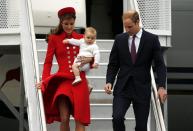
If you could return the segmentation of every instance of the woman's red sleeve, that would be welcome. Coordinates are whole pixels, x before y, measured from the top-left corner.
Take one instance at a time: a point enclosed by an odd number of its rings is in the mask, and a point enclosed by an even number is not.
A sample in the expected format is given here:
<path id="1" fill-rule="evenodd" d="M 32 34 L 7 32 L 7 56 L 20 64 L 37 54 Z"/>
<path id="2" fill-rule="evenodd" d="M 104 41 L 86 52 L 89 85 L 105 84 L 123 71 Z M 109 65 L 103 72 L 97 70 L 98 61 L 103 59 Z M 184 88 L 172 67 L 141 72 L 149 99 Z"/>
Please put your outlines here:
<path id="1" fill-rule="evenodd" d="M 50 36 L 48 40 L 48 44 L 46 56 L 44 63 L 42 76 L 42 80 L 45 80 L 48 76 L 49 78 L 51 70 L 53 58 L 55 51 L 55 45 L 53 39 L 54 38 Z"/>

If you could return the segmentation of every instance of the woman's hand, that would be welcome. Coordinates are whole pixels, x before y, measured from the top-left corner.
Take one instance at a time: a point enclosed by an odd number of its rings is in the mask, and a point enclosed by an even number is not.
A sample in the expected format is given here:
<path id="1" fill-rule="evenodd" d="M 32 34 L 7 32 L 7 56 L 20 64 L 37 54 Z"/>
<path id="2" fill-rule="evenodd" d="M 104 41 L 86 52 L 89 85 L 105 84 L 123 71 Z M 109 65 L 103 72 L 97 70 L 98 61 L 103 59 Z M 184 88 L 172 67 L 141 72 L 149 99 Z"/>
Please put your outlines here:
<path id="1" fill-rule="evenodd" d="M 81 63 L 81 66 L 86 65 L 84 64 L 91 63 L 93 61 L 93 57 L 90 57 L 81 56 L 77 57 L 78 61 L 82 62 Z"/>
<path id="2" fill-rule="evenodd" d="M 42 81 L 40 81 L 40 82 L 35 84 L 35 86 L 37 89 L 41 89 Z"/>

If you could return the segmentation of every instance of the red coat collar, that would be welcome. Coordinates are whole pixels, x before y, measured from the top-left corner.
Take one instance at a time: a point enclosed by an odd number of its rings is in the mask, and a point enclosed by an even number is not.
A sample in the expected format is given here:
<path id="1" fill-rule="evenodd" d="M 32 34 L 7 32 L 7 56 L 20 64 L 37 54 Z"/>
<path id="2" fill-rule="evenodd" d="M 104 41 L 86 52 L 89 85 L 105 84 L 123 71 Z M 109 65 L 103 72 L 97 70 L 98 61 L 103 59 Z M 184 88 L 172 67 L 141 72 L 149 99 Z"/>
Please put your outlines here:
<path id="1" fill-rule="evenodd" d="M 76 38 L 78 34 L 74 31 L 70 34 L 65 33 L 67 32 L 63 32 L 62 34 L 64 38 Z"/>

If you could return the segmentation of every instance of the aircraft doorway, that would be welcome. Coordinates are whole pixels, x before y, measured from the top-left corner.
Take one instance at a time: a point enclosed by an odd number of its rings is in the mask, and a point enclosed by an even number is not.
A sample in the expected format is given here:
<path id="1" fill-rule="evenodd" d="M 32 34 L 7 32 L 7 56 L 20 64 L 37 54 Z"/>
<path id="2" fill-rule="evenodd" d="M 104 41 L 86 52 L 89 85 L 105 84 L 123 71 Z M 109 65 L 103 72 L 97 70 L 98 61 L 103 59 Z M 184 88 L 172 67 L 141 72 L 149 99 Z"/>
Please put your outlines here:
<path id="1" fill-rule="evenodd" d="M 123 6 L 123 0 L 86 0 L 86 10 L 87 26 L 92 26 L 96 28 L 97 30 L 97 38 L 100 39 L 114 39 L 114 37 L 115 35 L 123 32 L 122 18 Z"/>

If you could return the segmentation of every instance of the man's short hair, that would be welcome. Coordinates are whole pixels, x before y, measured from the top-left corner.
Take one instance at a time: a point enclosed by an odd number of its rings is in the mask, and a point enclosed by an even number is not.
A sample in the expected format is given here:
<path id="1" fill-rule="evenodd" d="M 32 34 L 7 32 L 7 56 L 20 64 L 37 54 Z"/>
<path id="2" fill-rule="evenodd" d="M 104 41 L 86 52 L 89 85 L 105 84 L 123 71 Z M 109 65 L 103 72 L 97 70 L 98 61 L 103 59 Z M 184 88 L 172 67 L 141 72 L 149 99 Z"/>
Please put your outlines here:
<path id="1" fill-rule="evenodd" d="M 139 22 L 139 13 L 137 11 L 133 10 L 129 10 L 129 11 L 123 13 L 122 19 L 124 20 L 129 18 L 130 19 L 135 23 Z"/>

